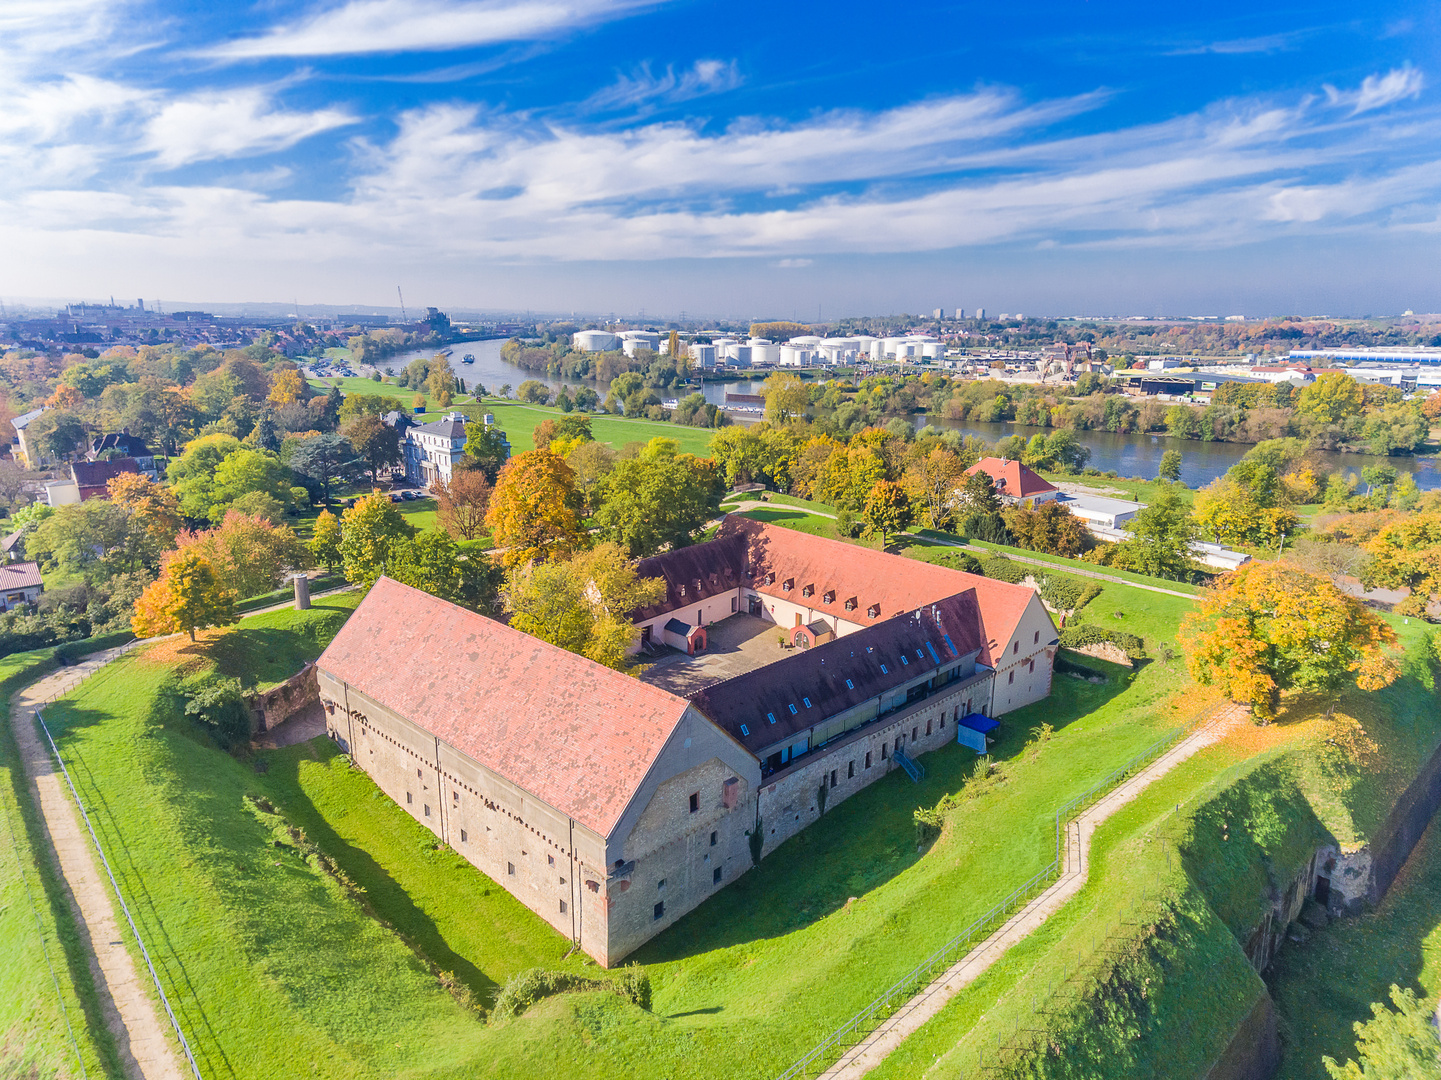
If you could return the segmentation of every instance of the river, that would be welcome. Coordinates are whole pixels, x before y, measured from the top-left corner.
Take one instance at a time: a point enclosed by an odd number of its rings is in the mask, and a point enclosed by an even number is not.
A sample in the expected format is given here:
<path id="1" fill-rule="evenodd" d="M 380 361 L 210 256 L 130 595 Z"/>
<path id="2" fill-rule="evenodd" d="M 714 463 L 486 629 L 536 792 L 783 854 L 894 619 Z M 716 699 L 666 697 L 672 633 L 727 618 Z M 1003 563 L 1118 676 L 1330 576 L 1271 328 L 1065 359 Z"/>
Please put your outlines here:
<path id="1" fill-rule="evenodd" d="M 1181 480 L 1191 488 L 1201 487 L 1223 474 L 1251 447 L 1246 444 L 1184 440 L 1149 434 L 1118 434 L 1100 431 L 1076 431 L 1077 440 L 1092 451 L 1089 466 L 1107 472 L 1152 479 L 1157 476 L 1162 455 L 1172 447 L 1182 452 Z M 501 338 L 452 345 L 452 366 L 468 387 L 479 381 L 492 393 L 507 382 L 513 389 L 528 379 L 539 380 L 554 389 L 581 387 L 586 381 L 557 379 L 531 372 L 501 359 Z M 1413 475 L 1419 488 L 1427 490 L 1441 489 L 1441 476 L 1435 456 L 1403 457 L 1378 457 L 1369 455 L 1317 452 L 1312 455 L 1326 473 L 1347 469 L 1358 474 L 1366 465 L 1385 464 Z M 930 422 L 993 442 L 1014 434 L 1028 438 L 1044 429 L 1001 423 L 936 420 Z M 705 400 L 721 406 L 726 393 L 759 393 L 760 381 L 706 382 Z M 436 350 L 428 349 L 401 353 L 379 364 L 383 371 L 398 372 L 416 357 L 430 358 Z M 466 353 L 475 356 L 473 365 L 461 362 Z M 927 418 L 921 414 L 916 422 L 926 424 Z M 603 388 L 590 381 L 590 385 L 603 393 Z"/>

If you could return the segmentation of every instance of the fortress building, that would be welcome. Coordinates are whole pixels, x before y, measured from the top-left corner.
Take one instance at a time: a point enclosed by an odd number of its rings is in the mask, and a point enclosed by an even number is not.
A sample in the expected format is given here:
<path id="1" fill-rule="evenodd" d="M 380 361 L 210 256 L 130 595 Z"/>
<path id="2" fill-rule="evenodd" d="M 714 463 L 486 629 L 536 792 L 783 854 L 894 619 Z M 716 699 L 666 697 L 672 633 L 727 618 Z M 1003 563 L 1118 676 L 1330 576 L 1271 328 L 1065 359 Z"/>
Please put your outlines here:
<path id="1" fill-rule="evenodd" d="M 1049 694 L 1056 638 L 1053 622 L 1032 589 L 732 517 L 714 540 L 640 562 L 640 573 L 665 578 L 668 595 L 655 607 L 634 613 L 639 647 L 658 658 L 641 679 L 606 668 L 495 621 L 382 577 L 316 664 L 329 733 L 394 801 L 603 965 L 616 963 L 844 799 L 895 767 L 920 776 L 919 756 L 957 738 L 957 723 L 972 713 L 1000 715 Z"/>

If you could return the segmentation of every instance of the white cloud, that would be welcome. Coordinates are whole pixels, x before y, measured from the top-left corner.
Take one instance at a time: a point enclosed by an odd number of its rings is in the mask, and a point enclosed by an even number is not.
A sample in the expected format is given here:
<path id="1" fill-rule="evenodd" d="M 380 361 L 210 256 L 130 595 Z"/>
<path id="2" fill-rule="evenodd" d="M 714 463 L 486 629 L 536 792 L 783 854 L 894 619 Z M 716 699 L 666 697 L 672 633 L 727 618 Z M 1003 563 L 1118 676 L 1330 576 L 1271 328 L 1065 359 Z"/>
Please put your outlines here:
<path id="1" fill-rule="evenodd" d="M 1327 84 L 1324 89 L 1330 103 L 1341 107 L 1350 106 L 1352 116 L 1377 109 L 1406 99 L 1419 97 L 1425 83 L 1423 73 L 1407 64 L 1400 68 L 1393 69 L 1384 75 L 1374 74 L 1365 78 L 1359 88 L 1353 91 L 1343 91 Z"/>
<path id="2" fill-rule="evenodd" d="M 355 122 L 357 118 L 341 110 L 331 109 L 303 112 L 274 109 L 269 94 L 255 87 L 233 91 L 200 95 L 166 103 L 148 123 L 142 148 L 154 154 L 159 164 L 169 168 L 199 161 L 242 157 L 283 150 L 310 136 Z"/>
<path id="3" fill-rule="evenodd" d="M 595 111 L 629 108 L 655 103 L 671 103 L 689 100 L 706 95 L 728 91 L 740 86 L 743 80 L 735 60 L 702 59 L 695 62 L 691 68 L 678 75 L 669 64 L 664 74 L 657 76 L 652 73 L 648 62 L 641 65 L 629 75 L 620 74 L 615 84 L 596 93 L 584 103 L 583 109 Z"/>
<path id="4" fill-rule="evenodd" d="M 643 5 L 646 0 L 352 0 L 337 7 L 321 11 L 297 22 L 276 27 L 260 37 L 241 38 L 206 50 L 206 55 L 230 59 L 371 54 L 423 50 L 445 50 L 546 37 L 604 19 L 624 15 Z"/>
<path id="5" fill-rule="evenodd" d="M 794 268 L 804 268 L 813 265 L 814 260 L 807 258 L 786 258 L 778 261 L 775 265 L 779 268 L 789 269 Z"/>

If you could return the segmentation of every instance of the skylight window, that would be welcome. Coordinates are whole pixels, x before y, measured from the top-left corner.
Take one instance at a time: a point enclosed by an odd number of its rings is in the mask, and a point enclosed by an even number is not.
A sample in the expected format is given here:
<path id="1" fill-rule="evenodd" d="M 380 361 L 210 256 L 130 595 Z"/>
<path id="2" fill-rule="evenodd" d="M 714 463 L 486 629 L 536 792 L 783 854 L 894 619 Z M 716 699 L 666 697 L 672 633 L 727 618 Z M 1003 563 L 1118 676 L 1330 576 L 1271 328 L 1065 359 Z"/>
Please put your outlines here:
<path id="1" fill-rule="evenodd" d="M 804 706 L 808 709 L 812 707 L 812 703 L 808 697 L 803 697 L 803 702 Z"/>
<path id="2" fill-rule="evenodd" d="M 788 705 L 789 710 L 792 715 L 797 715 L 798 711 L 797 707 L 793 702 Z"/>
<path id="3" fill-rule="evenodd" d="M 888 674 L 888 669 L 885 664 L 881 664 L 881 670 L 883 674 Z"/>
<path id="4" fill-rule="evenodd" d="M 741 731 L 743 736 L 749 736 L 748 726 L 742 723 L 741 727 Z"/>
<path id="5" fill-rule="evenodd" d="M 767 716 L 769 723 L 774 724 L 776 721 L 774 714 L 768 711 Z"/>
<path id="6" fill-rule="evenodd" d="M 908 658 L 905 654 L 901 654 L 901 658 L 903 665 L 908 665 Z"/>
<path id="7" fill-rule="evenodd" d="M 846 682 L 848 689 L 854 689 L 853 681 L 847 678 Z"/>

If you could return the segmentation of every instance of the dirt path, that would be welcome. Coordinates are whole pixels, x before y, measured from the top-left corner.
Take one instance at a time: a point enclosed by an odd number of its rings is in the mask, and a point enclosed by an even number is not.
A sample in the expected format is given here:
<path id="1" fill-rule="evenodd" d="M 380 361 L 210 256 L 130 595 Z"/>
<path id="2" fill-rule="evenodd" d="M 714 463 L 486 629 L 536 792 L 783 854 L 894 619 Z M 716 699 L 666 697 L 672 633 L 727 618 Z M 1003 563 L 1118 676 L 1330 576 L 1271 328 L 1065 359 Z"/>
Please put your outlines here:
<path id="1" fill-rule="evenodd" d="M 133 1080 L 181 1080 L 186 1074 L 172 1045 L 170 1027 L 151 999 L 147 980 L 142 979 L 123 940 L 110 885 L 94 854 L 89 836 L 71 801 L 67 785 L 34 718 L 37 707 L 77 686 L 83 679 L 138 643 L 106 651 L 45 677 L 15 694 L 11 701 L 11 719 L 25 771 L 68 892 L 77 927 L 90 958 L 91 971 L 106 1022 L 114 1038 L 127 1076 Z"/>
<path id="2" fill-rule="evenodd" d="M 1059 878 L 902 1007 L 820 1076 L 819 1080 L 859 1080 L 994 963 L 1012 946 L 1032 932 L 1081 890 L 1087 881 L 1091 840 L 1100 825 L 1166 773 L 1201 750 L 1220 740 L 1247 717 L 1245 707 L 1230 705 L 1219 710 L 1208 723 L 1105 796 L 1068 825 L 1064 869 Z"/>
<path id="3" fill-rule="evenodd" d="M 1183 592 L 1146 584 L 1104 573 L 1051 562 L 1042 559 L 1018 555 L 1010 552 L 996 552 L 989 549 L 957 541 L 949 541 L 908 533 L 902 533 L 897 536 L 904 536 L 918 543 L 957 548 L 981 555 L 1001 555 L 1013 561 L 1074 575 L 1132 587 L 1142 590 L 1194 600 L 1198 598 L 1196 594 Z M 837 515 L 808 508 L 767 501 L 744 501 L 729 507 L 738 513 L 756 509 L 789 509 L 815 516 L 835 520 Z"/>

